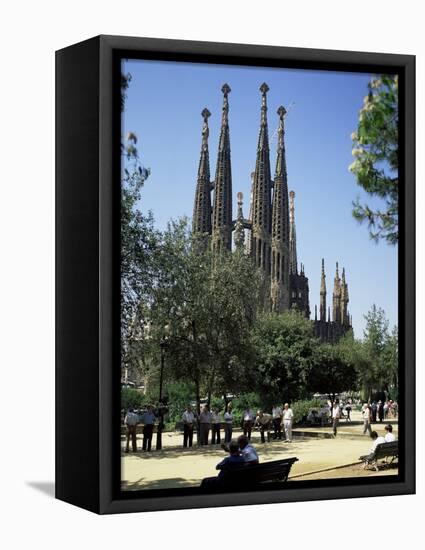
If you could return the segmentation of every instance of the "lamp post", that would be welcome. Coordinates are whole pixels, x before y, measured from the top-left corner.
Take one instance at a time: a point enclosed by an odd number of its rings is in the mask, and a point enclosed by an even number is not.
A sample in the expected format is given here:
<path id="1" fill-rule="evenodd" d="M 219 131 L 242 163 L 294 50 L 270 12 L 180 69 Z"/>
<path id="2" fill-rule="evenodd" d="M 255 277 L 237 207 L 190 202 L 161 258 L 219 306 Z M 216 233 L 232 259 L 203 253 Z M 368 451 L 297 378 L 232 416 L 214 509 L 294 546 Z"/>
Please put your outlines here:
<path id="1" fill-rule="evenodd" d="M 163 376 L 165 360 L 165 353 L 168 343 L 165 338 L 162 338 L 160 342 L 160 348 L 161 352 L 160 357 L 160 369 L 159 392 L 159 422 L 157 432 L 156 447 L 157 451 L 162 449 L 162 433 L 164 425 L 164 406 L 162 400 Z"/>

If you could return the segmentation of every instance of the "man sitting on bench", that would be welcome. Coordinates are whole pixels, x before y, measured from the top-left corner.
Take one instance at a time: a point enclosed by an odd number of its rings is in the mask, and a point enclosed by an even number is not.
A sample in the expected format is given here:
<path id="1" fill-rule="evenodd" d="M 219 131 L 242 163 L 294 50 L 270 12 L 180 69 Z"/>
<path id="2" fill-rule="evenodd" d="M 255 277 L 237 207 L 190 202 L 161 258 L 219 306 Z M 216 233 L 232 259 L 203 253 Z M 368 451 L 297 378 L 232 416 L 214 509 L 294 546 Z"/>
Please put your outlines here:
<path id="1" fill-rule="evenodd" d="M 386 442 L 384 437 L 378 435 L 377 431 L 372 431 L 370 437 L 371 437 L 373 441 L 372 446 L 370 450 L 368 455 L 364 455 L 359 458 L 364 462 L 364 470 L 366 467 L 373 459 L 376 447 L 380 444 Z"/>
<path id="2" fill-rule="evenodd" d="M 231 482 L 232 471 L 245 465 L 246 462 L 240 453 L 238 441 L 232 439 L 225 448 L 229 452 L 229 456 L 225 458 L 219 463 L 216 465 L 216 469 L 220 471 L 218 476 L 204 478 L 201 483 L 201 489 L 211 490 L 221 488 L 227 483 Z"/>
<path id="3" fill-rule="evenodd" d="M 249 441 L 248 437 L 244 435 L 240 435 L 237 441 L 240 451 L 240 453 L 244 460 L 246 465 L 247 464 L 251 465 L 255 464 L 259 464 L 259 460 L 257 452 L 253 446 Z"/>

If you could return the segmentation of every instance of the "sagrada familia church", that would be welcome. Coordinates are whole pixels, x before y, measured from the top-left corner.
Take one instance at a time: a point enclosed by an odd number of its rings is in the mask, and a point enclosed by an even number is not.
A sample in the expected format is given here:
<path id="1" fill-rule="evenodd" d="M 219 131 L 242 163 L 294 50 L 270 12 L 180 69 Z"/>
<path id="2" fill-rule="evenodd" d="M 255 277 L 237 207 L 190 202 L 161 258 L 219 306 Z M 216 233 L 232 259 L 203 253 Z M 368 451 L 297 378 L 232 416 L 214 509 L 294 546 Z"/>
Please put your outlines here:
<path id="1" fill-rule="evenodd" d="M 295 216 L 295 193 L 288 190 L 284 131 L 285 108 L 281 105 L 277 111 L 279 119 L 277 154 L 274 180 L 271 173 L 267 113 L 267 84 L 263 83 L 260 88 L 261 96 L 261 116 L 255 167 L 253 171 L 249 218 L 243 216 L 242 192 L 237 194 L 237 217 L 233 220 L 232 197 L 232 178 L 229 121 L 229 99 L 230 87 L 225 83 L 222 88 L 223 98 L 222 116 L 215 179 L 211 182 L 208 143 L 209 134 L 208 119 L 211 114 L 206 108 L 202 112 L 203 121 L 201 150 L 193 213 L 192 230 L 204 247 L 211 246 L 213 251 L 232 250 L 232 244 L 236 249 L 245 250 L 252 258 L 256 266 L 262 271 L 264 283 L 262 300 L 265 311 L 281 312 L 295 307 L 310 319 L 309 287 L 303 264 L 298 268 Z M 315 306 L 314 334 L 323 341 L 335 342 L 353 327 L 348 310 L 349 295 L 344 268 L 340 277 L 337 262 L 332 299 L 332 319 L 331 306 L 327 307 L 326 277 L 324 263 L 322 259 L 319 314 Z"/>

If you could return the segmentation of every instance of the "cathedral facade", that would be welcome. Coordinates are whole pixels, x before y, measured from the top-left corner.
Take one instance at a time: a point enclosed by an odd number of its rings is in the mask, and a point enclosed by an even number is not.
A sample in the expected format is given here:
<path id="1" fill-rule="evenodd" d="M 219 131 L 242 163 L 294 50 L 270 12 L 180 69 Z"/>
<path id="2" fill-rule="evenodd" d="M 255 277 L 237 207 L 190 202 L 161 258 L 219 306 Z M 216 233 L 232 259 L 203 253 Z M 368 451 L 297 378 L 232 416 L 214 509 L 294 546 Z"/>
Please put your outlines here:
<path id="1" fill-rule="evenodd" d="M 223 102 L 215 177 L 211 181 L 208 142 L 209 134 L 208 119 L 211 113 L 205 108 L 201 113 L 203 118 L 202 139 L 192 223 L 192 230 L 202 247 L 211 247 L 214 252 L 236 249 L 243 250 L 251 256 L 256 267 L 262 271 L 264 282 L 260 293 L 264 311 L 282 312 L 291 308 L 297 308 L 306 318 L 310 319 L 309 290 L 308 280 L 302 263 L 298 264 L 295 216 L 295 191 L 288 192 L 288 183 L 285 148 L 285 131 L 284 122 L 286 111 L 283 106 L 278 107 L 277 154 L 273 179 L 271 170 L 267 113 L 267 84 L 263 83 L 260 88 L 261 98 L 260 125 L 256 154 L 255 169 L 251 176 L 252 181 L 249 216 L 244 218 L 242 193 L 237 193 L 237 215 L 233 220 L 231 155 L 229 121 L 229 95 L 231 90 L 228 84 L 222 86 Z M 337 263 L 332 300 L 332 320 L 326 305 L 326 277 L 323 259 L 320 292 L 320 316 L 315 306 L 314 334 L 323 341 L 335 342 L 351 328 L 351 318 L 348 311 L 349 297 L 344 268 L 340 279 Z"/>

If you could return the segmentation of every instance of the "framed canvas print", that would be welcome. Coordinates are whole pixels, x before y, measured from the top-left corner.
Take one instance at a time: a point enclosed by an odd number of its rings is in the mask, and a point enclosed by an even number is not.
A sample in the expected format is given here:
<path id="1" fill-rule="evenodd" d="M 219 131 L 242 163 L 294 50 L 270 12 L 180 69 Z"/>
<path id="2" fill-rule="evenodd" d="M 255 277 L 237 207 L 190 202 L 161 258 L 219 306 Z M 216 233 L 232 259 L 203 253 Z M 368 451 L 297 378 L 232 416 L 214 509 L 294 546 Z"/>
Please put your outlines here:
<path id="1" fill-rule="evenodd" d="M 414 56 L 332 51 L 105 36 L 101 36 L 57 51 L 57 169 L 56 497 L 98 513 L 111 513 L 414 493 L 415 488 L 414 317 Z"/>

